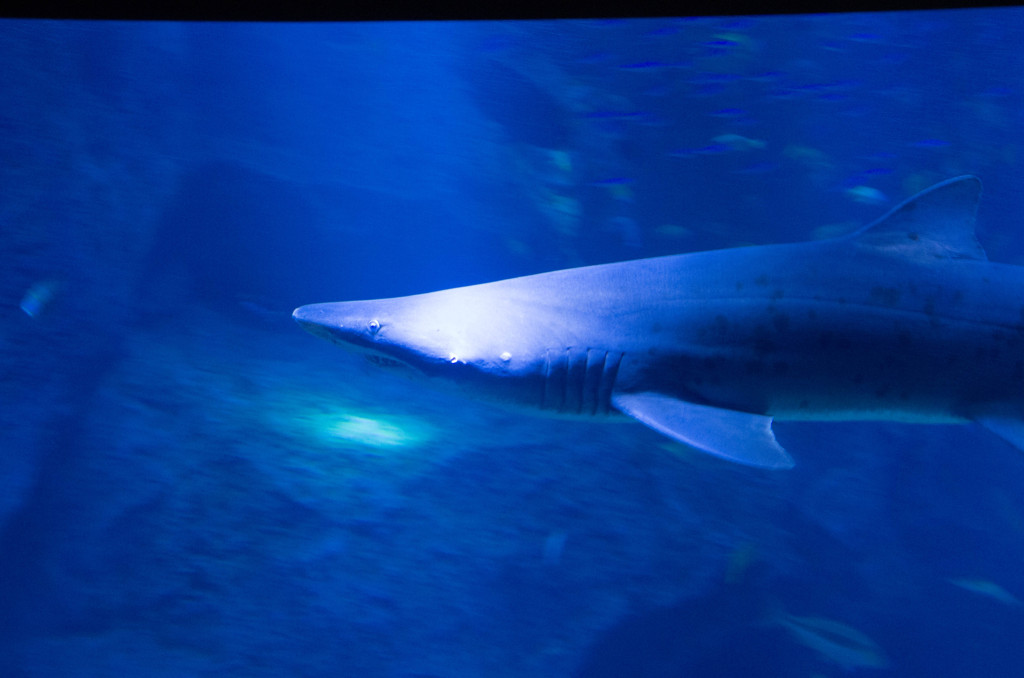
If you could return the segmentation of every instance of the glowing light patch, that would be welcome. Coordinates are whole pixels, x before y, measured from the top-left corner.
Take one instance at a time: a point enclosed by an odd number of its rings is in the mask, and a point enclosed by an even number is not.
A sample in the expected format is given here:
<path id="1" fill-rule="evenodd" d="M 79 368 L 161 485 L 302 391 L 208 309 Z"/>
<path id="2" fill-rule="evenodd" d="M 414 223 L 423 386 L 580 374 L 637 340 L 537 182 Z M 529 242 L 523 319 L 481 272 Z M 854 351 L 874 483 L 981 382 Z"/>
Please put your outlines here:
<path id="1" fill-rule="evenodd" d="M 376 447 L 394 447 L 414 444 L 420 441 L 423 435 L 417 435 L 391 422 L 367 417 L 344 415 L 336 422 L 328 427 L 327 431 L 330 436 Z"/>
<path id="2" fill-rule="evenodd" d="M 433 437 L 433 428 L 418 418 L 403 414 L 378 414 L 359 409 L 334 406 L 324 407 L 322 403 L 304 403 L 279 414 L 280 426 L 300 435 L 307 436 L 326 446 L 354 446 L 381 449 L 415 448 L 421 446 Z"/>

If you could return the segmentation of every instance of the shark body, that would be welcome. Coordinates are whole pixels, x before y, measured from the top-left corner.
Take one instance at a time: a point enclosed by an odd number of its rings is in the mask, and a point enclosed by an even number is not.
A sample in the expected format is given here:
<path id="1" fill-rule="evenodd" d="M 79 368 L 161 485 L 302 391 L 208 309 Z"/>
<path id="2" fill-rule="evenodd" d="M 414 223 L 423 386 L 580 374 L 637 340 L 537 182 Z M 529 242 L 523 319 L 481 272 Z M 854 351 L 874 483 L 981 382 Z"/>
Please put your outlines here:
<path id="1" fill-rule="evenodd" d="M 822 241 L 711 251 L 576 268 L 392 299 L 315 304 L 297 308 L 292 316 L 308 331 L 343 346 L 368 353 L 381 363 L 402 362 L 433 378 L 454 382 L 474 396 L 561 414 L 589 417 L 627 415 L 670 437 L 711 454 L 753 466 L 784 469 L 794 462 L 773 436 L 772 420 L 882 420 L 931 423 L 978 422 L 1024 450 L 1024 268 L 989 262 L 973 231 L 981 184 L 976 177 L 964 176 L 942 182 L 905 201 L 874 223 L 850 235 Z"/>

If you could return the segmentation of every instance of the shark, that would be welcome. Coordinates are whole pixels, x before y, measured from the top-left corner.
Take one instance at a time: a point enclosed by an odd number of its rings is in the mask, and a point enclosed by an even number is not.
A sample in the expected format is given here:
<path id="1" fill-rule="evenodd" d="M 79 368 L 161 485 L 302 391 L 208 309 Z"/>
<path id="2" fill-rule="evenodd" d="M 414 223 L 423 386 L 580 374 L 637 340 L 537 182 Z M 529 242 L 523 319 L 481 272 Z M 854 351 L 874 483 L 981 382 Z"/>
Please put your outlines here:
<path id="1" fill-rule="evenodd" d="M 876 221 L 850 234 L 824 240 L 723 249 L 580 267 L 396 298 L 311 304 L 297 308 L 292 317 L 312 334 L 362 354 L 382 366 L 405 366 L 430 379 L 453 385 L 471 398 L 487 399 L 513 409 L 595 419 L 630 418 L 696 450 L 749 466 L 772 469 L 793 467 L 793 459 L 774 437 L 773 421 L 888 421 L 934 424 L 977 422 L 1019 449 L 1024 449 L 1024 267 L 991 262 L 975 236 L 975 224 L 982 182 L 970 175 L 947 179 L 909 198 Z"/>

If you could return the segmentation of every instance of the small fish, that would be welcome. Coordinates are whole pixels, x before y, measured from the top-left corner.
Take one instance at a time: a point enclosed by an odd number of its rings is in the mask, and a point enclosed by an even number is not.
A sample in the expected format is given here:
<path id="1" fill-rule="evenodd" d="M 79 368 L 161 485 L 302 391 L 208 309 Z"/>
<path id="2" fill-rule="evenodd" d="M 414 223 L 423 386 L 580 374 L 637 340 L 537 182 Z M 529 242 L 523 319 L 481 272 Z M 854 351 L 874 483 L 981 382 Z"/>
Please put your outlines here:
<path id="1" fill-rule="evenodd" d="M 608 186 L 611 197 L 617 201 L 630 203 L 634 202 L 635 193 L 631 185 L 627 184 L 617 184 Z"/>
<path id="2" fill-rule="evenodd" d="M 591 182 L 590 183 L 591 186 L 599 187 L 603 187 L 632 184 L 635 181 L 633 179 L 626 177 L 612 177 Z"/>
<path id="3" fill-rule="evenodd" d="M 775 162 L 767 161 L 758 163 L 739 169 L 733 171 L 732 174 L 751 175 L 763 174 L 775 171 L 780 166 Z"/>
<path id="4" fill-rule="evenodd" d="M 715 117 L 724 118 L 738 118 L 747 115 L 747 111 L 740 108 L 724 108 L 713 111 L 710 115 Z"/>
<path id="5" fill-rule="evenodd" d="M 949 578 L 946 581 L 958 587 L 970 592 L 978 594 L 1009 606 L 1019 606 L 1022 604 L 1020 600 L 999 585 L 989 580 L 980 578 Z"/>
<path id="6" fill-rule="evenodd" d="M 806 92 L 790 87 L 779 87 L 772 90 L 766 95 L 768 99 L 775 100 L 786 101 L 796 99 L 800 97 L 805 96 Z"/>
<path id="7" fill-rule="evenodd" d="M 594 111 L 584 114 L 586 118 L 598 120 L 638 120 L 647 118 L 652 116 L 652 112 L 644 111 L 607 110 L 609 111 Z"/>
<path id="8" fill-rule="evenodd" d="M 548 149 L 548 159 L 552 166 L 561 172 L 567 174 L 572 172 L 573 167 L 571 154 L 567 151 L 556 149 Z"/>
<path id="9" fill-rule="evenodd" d="M 729 152 L 731 149 L 727 144 L 715 143 L 698 148 L 690 149 L 679 149 L 669 152 L 672 157 L 691 158 L 701 155 L 716 155 Z"/>
<path id="10" fill-rule="evenodd" d="M 736 47 L 748 49 L 752 48 L 752 42 L 748 36 L 735 32 L 722 32 L 714 35 L 711 40 L 703 44 L 714 47 Z"/>
<path id="11" fill-rule="evenodd" d="M 621 70 L 640 71 L 661 69 L 669 66 L 665 62 L 655 61 L 643 61 L 639 62 L 631 63 L 621 65 L 617 68 Z"/>
<path id="12" fill-rule="evenodd" d="M 711 140 L 716 144 L 723 145 L 734 151 L 747 151 L 751 150 L 764 149 L 766 145 L 765 141 L 750 138 L 735 134 L 730 133 L 716 136 Z"/>
<path id="13" fill-rule="evenodd" d="M 654 230 L 657 235 L 661 237 L 677 239 L 689 237 L 693 235 L 693 229 L 677 224 L 667 223 L 658 226 Z"/>
<path id="14" fill-rule="evenodd" d="M 856 202 L 868 205 L 877 206 L 885 205 L 889 202 L 889 198 L 883 193 L 877 189 L 862 185 L 848 188 L 844 192 L 849 198 Z"/>
<path id="15" fill-rule="evenodd" d="M 20 309 L 30 317 L 37 318 L 52 301 L 60 290 L 61 286 L 60 281 L 53 279 L 47 279 L 32 284 L 26 292 L 20 303 Z"/>
<path id="16" fill-rule="evenodd" d="M 852 175 L 842 183 L 842 187 L 849 188 L 861 185 L 875 177 L 891 175 L 894 171 L 889 168 L 881 168 L 872 168 L 858 172 Z"/>
<path id="17" fill-rule="evenodd" d="M 818 149 L 812 147 L 797 145 L 789 145 L 783 151 L 783 156 L 806 166 L 820 169 L 830 167 L 832 163 L 828 160 L 828 156 L 823 152 Z"/>
<path id="18" fill-rule="evenodd" d="M 731 83 L 740 80 L 743 76 L 732 73 L 702 73 L 688 80 L 689 83 L 695 85 L 722 84 Z"/>
<path id="19" fill-rule="evenodd" d="M 862 632 L 838 621 L 819 617 L 802 617 L 783 613 L 777 620 L 797 641 L 816 652 L 824 658 L 846 670 L 861 668 L 885 668 L 889 666 L 889 662 L 882 648 Z"/>

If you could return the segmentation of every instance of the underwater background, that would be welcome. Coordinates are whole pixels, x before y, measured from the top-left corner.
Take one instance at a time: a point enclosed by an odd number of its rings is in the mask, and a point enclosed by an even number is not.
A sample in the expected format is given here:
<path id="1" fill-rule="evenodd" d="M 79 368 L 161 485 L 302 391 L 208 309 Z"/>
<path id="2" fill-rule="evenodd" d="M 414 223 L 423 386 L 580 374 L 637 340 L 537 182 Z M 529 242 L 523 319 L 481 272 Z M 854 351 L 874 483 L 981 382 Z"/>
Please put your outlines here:
<path id="1" fill-rule="evenodd" d="M 0 676 L 364 676 L 370 678 L 796 676 L 1024 676 L 1024 455 L 979 427 L 854 423 L 776 424 L 777 437 L 798 462 L 790 472 L 752 469 L 695 453 L 639 425 L 555 420 L 504 411 L 401 378 L 300 331 L 289 316 L 301 304 L 403 295 L 582 265 L 702 250 L 822 238 L 854 231 L 936 181 L 970 172 L 984 181 L 977 235 L 993 261 L 1024 265 L 1024 9 L 1005 8 L 831 15 L 504 22 L 289 24 L 0 20 Z"/>

